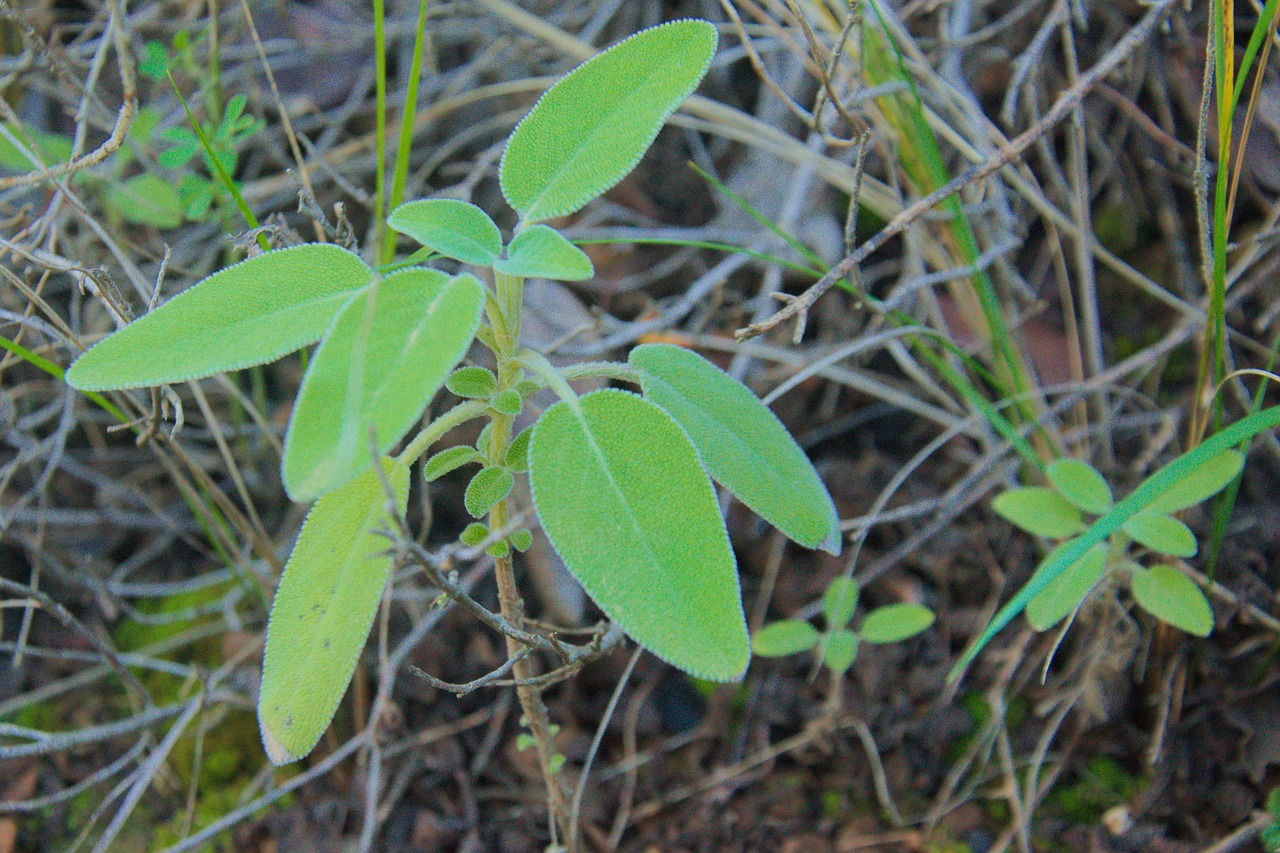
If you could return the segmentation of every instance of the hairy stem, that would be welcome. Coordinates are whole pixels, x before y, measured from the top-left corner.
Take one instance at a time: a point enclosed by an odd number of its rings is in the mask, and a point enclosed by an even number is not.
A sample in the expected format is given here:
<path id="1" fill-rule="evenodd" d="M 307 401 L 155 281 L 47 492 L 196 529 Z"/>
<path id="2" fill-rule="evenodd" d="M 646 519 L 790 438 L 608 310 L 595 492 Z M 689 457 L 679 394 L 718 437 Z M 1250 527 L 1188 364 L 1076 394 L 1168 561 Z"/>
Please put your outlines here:
<path id="1" fill-rule="evenodd" d="M 553 837 L 564 827 L 568 812 L 565 794 L 556 777 L 553 761 L 555 753 L 548 713 L 537 687 L 527 683 L 534 674 L 527 656 L 514 660 L 512 670 L 525 723 L 534 740 L 547 795 L 550 825 Z M 499 391 L 515 386 L 522 376 L 522 364 L 518 358 L 523 281 L 519 278 L 496 272 L 496 296 L 488 305 L 494 336 Z M 523 626 L 523 608 L 516 583 L 513 564 L 509 552 L 495 557 L 495 572 L 501 615 L 518 629 Z M 503 465 L 509 447 L 514 417 L 491 410 L 489 414 L 491 423 L 490 443 L 487 454 L 489 465 Z M 490 530 L 498 530 L 507 526 L 510 517 L 507 501 L 503 499 L 489 511 Z M 514 637 L 506 636 L 507 655 L 514 659 L 526 648 Z"/>

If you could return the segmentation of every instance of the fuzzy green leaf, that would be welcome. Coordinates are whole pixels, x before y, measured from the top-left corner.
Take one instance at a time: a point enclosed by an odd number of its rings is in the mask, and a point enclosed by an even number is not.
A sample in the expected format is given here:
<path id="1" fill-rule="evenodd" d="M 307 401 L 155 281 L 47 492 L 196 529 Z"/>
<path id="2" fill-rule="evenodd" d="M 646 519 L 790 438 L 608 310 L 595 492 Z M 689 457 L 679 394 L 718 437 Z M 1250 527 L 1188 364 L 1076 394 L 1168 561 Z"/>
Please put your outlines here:
<path id="1" fill-rule="evenodd" d="M 1104 576 L 1108 553 L 1107 545 L 1099 544 L 1093 547 L 1082 557 L 1057 576 L 1027 603 L 1026 614 L 1029 623 L 1038 631 L 1044 631 L 1055 625 L 1075 609 Z M 1038 573 L 1055 559 L 1063 545 L 1050 553 L 1038 568 Z"/>
<path id="2" fill-rule="evenodd" d="M 388 524 L 384 486 L 372 469 L 341 488 L 322 497 L 310 510 L 276 591 L 268 627 L 258 712 L 262 741 L 270 761 L 278 765 L 298 760 L 309 753 L 330 723 L 345 692 L 377 611 L 392 563 L 386 539 L 374 531 Z M 406 509 L 410 470 L 402 464 L 388 459 L 382 462 L 400 514 Z"/>
<path id="3" fill-rule="evenodd" d="M 582 64 L 549 89 L 513 131 L 503 155 L 500 170 L 500 183 L 504 196 L 526 224 L 572 213 L 613 186 L 633 169 L 672 112 L 694 91 L 710 64 L 718 39 L 715 27 L 704 21 L 680 20 L 643 30 Z"/>
<path id="4" fill-rule="evenodd" d="M 452 393 L 460 397 L 476 399 L 487 399 L 497 390 L 497 378 L 494 373 L 486 368 L 478 366 L 467 366 L 458 369 L 449 376 L 446 383 L 446 388 Z"/>
<path id="5" fill-rule="evenodd" d="M 993 508 L 1000 515 L 1024 531 L 1047 538 L 1064 538 L 1075 534 L 1084 529 L 1083 519 L 1079 510 L 1056 492 L 1046 488 L 1031 487 L 1011 489 L 997 496 L 993 502 Z"/>
<path id="6" fill-rule="evenodd" d="M 595 274 L 591 259 L 581 250 L 553 229 L 544 225 L 533 225 L 516 235 L 507 248 L 507 257 L 494 263 L 494 267 L 498 272 L 524 278 L 538 277 L 563 281 L 577 281 L 589 279 Z"/>
<path id="7" fill-rule="evenodd" d="M 1139 513 L 1127 520 L 1122 527 L 1123 531 L 1137 542 L 1158 553 L 1181 557 L 1192 557 L 1198 552 L 1198 545 L 1195 535 L 1184 523 L 1162 512 L 1148 510 Z"/>
<path id="8" fill-rule="evenodd" d="M 1156 565 L 1148 570 L 1135 573 L 1131 581 L 1131 592 L 1140 606 L 1158 619 L 1193 635 L 1204 637 L 1210 635 L 1214 623 L 1212 611 L 1200 588 L 1183 573 L 1170 565 Z"/>
<path id="9" fill-rule="evenodd" d="M 1209 458 L 1164 490 L 1147 508 L 1152 511 L 1168 513 L 1176 512 L 1198 504 L 1225 488 L 1239 473 L 1244 463 L 1244 456 L 1235 450 L 1226 450 Z"/>
<path id="10" fill-rule="evenodd" d="M 113 183 L 107 189 L 106 204 L 129 222 L 155 226 L 162 229 L 172 229 L 182 224 L 184 217 L 184 208 L 178 190 L 173 183 L 157 175 L 147 173 L 134 176 L 120 183 Z"/>
<path id="11" fill-rule="evenodd" d="M 1098 471 L 1083 461 L 1071 458 L 1062 458 L 1050 463 L 1045 472 L 1052 486 L 1068 501 L 1083 511 L 1099 515 L 1109 510 L 1113 503 L 1113 495 L 1109 485 Z"/>
<path id="12" fill-rule="evenodd" d="M 532 532 L 526 529 L 521 529 L 513 532 L 509 538 L 512 546 L 516 550 L 522 552 L 526 551 L 532 546 Z"/>
<path id="13" fill-rule="evenodd" d="M 897 642 L 915 635 L 927 629 L 934 621 L 934 613 L 922 605 L 907 603 L 901 603 L 881 607 L 870 612 L 860 625 L 857 632 L 863 641 L 876 644 L 885 644 Z"/>
<path id="14" fill-rule="evenodd" d="M 506 467 L 516 473 L 520 473 L 528 470 L 528 447 L 533 427 L 531 426 L 518 433 L 510 443 L 504 461 Z"/>
<path id="15" fill-rule="evenodd" d="M 513 475 L 503 467 L 491 466 L 482 469 L 472 479 L 465 492 L 464 505 L 471 515 L 478 518 L 488 513 L 490 509 L 509 494 L 513 486 L 514 480 Z"/>
<path id="16" fill-rule="evenodd" d="M 489 536 L 489 529 L 485 524 L 477 522 L 472 522 L 463 530 L 459 537 L 461 542 L 466 546 L 473 547 L 484 541 Z"/>
<path id="17" fill-rule="evenodd" d="M 832 633 L 828 640 L 823 657 L 823 664 L 836 673 L 843 673 L 849 669 L 856 657 L 859 643 L 858 635 L 846 629 L 841 629 Z"/>
<path id="18" fill-rule="evenodd" d="M 478 327 L 484 300 L 482 285 L 469 275 L 450 278 L 440 271 L 415 268 L 398 271 L 371 285 L 344 308 L 314 356 L 301 387 L 287 433 L 282 467 L 285 489 L 295 501 L 309 500 L 342 485 L 370 466 L 370 434 L 380 454 L 388 452 L 421 417 L 428 403 L 466 352 Z"/>
<path id="19" fill-rule="evenodd" d="M 431 199 L 406 203 L 395 209 L 387 219 L 387 223 L 393 230 L 406 235 L 443 256 L 466 263 L 481 266 L 492 266 L 502 251 L 501 234 L 497 226 L 481 208 L 467 202 L 451 199 Z"/>
<path id="20" fill-rule="evenodd" d="M 782 657 L 808 650 L 816 644 L 821 634 L 809 622 L 788 619 L 774 622 L 762 627 L 751 639 L 752 653 L 762 657 Z"/>
<path id="21" fill-rule="evenodd" d="M 491 407 L 499 413 L 511 416 L 518 415 L 523 407 L 523 400 L 519 392 L 513 388 L 507 388 L 492 397 L 489 402 Z"/>
<path id="22" fill-rule="evenodd" d="M 713 477 L 762 518 L 801 545 L 839 555 L 842 534 L 833 501 L 809 460 L 776 416 L 748 388 L 696 353 L 669 344 L 646 344 L 633 349 L 628 360 L 638 373 L 646 396 L 673 416 L 693 441 Z"/>
<path id="23" fill-rule="evenodd" d="M 604 389 L 548 408 L 535 426 L 529 448 L 530 476 L 534 504 L 548 537 L 561 558 L 596 603 L 636 641 L 662 659 L 699 678 L 720 681 L 740 679 L 749 661 L 749 645 L 734 559 L 714 491 L 693 445 L 678 424 L 661 409 L 631 393 Z"/>
<path id="24" fill-rule="evenodd" d="M 426 482 L 433 482 L 448 473 L 467 464 L 484 462 L 484 456 L 474 448 L 464 445 L 458 445 L 441 451 L 431 456 L 423 466 L 423 477 Z"/>
<path id="25" fill-rule="evenodd" d="M 175 383 L 269 362 L 320 339 L 344 304 L 371 280 L 372 270 L 350 251 L 326 244 L 309 244 L 262 254 L 219 271 L 98 343 L 81 356 L 66 373 L 66 382 L 79 390 L 101 391 Z"/>
<path id="26" fill-rule="evenodd" d="M 833 580 L 825 590 L 822 601 L 823 613 L 829 629 L 843 628 L 848 624 L 854 613 L 859 599 L 859 588 L 857 583 L 851 579 L 841 577 Z"/>

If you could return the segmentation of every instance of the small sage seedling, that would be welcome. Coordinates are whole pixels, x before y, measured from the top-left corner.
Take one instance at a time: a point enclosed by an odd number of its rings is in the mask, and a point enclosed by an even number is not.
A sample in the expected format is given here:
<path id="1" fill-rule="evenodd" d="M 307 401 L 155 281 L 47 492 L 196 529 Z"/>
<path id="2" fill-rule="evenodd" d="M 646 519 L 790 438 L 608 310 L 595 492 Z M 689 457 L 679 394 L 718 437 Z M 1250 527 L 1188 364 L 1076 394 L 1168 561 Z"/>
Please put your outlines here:
<path id="1" fill-rule="evenodd" d="M 994 636 L 1027 608 L 1028 603 L 1073 566 L 1083 559 L 1093 547 L 1106 542 L 1135 517 L 1153 508 L 1166 514 L 1202 501 L 1223 488 L 1212 481 L 1222 474 L 1212 474 L 1220 467 L 1239 471 L 1242 463 L 1222 454 L 1245 445 L 1257 434 L 1280 427 L 1280 406 L 1273 406 L 1245 416 L 1206 439 L 1198 446 L 1172 461 L 1145 480 L 1127 496 L 1116 502 L 1087 527 L 1061 544 L 1040 566 L 1030 580 L 994 616 L 948 674 L 948 680 L 954 682 Z M 1075 498 L 1096 507 L 1102 494 L 1095 481 L 1088 498 L 1081 497 L 1079 485 L 1066 487 L 1078 493 Z M 1156 586 L 1161 585 L 1161 575 L 1168 577 L 1167 571 L 1156 575 Z M 1062 528 L 1079 529 L 1073 523 Z M 1015 512 L 1025 519 L 1029 515 Z"/>
<path id="2" fill-rule="evenodd" d="M 1126 518 L 1106 542 L 1093 544 L 1026 602 L 1026 617 L 1036 630 L 1045 631 L 1076 610 L 1106 576 L 1126 580 L 1136 603 L 1151 615 L 1190 634 L 1207 637 L 1213 626 L 1212 610 L 1200 589 L 1175 566 L 1159 562 L 1147 567 L 1127 556 L 1131 545 L 1141 545 L 1153 554 L 1184 558 L 1196 555 L 1199 546 L 1191 529 L 1171 515 L 1216 495 L 1240 473 L 1244 459 L 1238 451 L 1226 450 L 1212 456 L 1170 484 L 1147 506 Z M 1106 516 L 1114 507 L 1111 489 L 1100 473 L 1083 461 L 1060 458 L 1045 469 L 1051 488 L 1033 487 L 1012 489 L 998 496 L 992 505 L 995 511 L 1026 532 L 1048 539 L 1066 539 L 1045 560 L 1038 572 L 1054 562 L 1086 529 L 1083 513 Z"/>
<path id="3" fill-rule="evenodd" d="M 927 629 L 935 619 L 933 612 L 922 605 L 907 603 L 892 604 L 875 609 L 866 615 L 856 630 L 849 628 L 859 597 L 859 587 L 854 580 L 838 577 L 830 583 L 823 596 L 822 611 L 829 635 L 822 650 L 822 663 L 836 676 L 843 674 L 853 664 L 860 643 L 887 644 L 903 641 Z M 786 618 L 764 626 L 752 638 L 752 653 L 764 657 L 781 657 L 809 650 L 822 644 L 823 636 L 810 622 Z"/>
<path id="4" fill-rule="evenodd" d="M 281 479 L 293 500 L 314 502 L 282 576 L 269 624 L 258 713 L 266 752 L 278 764 L 307 755 L 330 722 L 364 645 L 392 564 L 380 532 L 406 506 L 410 467 L 446 431 L 471 419 L 488 419 L 475 447 L 448 447 L 424 461 L 425 482 L 474 465 L 463 503 L 475 520 L 460 536 L 466 546 L 488 543 L 500 589 L 514 592 L 510 554 L 530 547 L 531 531 L 511 528 L 507 503 L 517 476 L 528 476 L 535 511 L 551 543 L 599 607 L 640 645 L 696 677 L 724 681 L 741 678 L 750 656 L 736 567 L 712 482 L 716 481 L 802 546 L 838 553 L 842 544 L 834 504 L 812 466 L 777 418 L 745 387 L 700 356 L 674 346 L 651 343 L 634 349 L 627 364 L 579 365 L 573 376 L 605 376 L 635 383 L 643 394 L 611 388 L 579 397 L 546 358 L 519 346 L 523 279 L 533 276 L 573 281 L 594 275 L 589 257 L 541 220 L 571 214 L 616 184 L 638 161 L 667 118 L 700 82 L 716 49 L 717 31 L 705 21 L 683 20 L 645 30 L 589 60 L 548 90 L 510 136 L 500 166 L 500 188 L 520 219 L 509 242 L 486 212 L 462 200 L 432 199 L 407 202 L 390 213 L 386 224 L 434 253 L 478 269 L 454 276 L 418 265 L 375 271 L 351 251 L 315 243 L 265 253 L 216 273 L 91 348 L 66 372 L 67 382 L 82 390 L 112 390 L 176 382 L 261 364 L 318 341 L 286 430 Z M 397 456 L 387 455 L 412 433 L 437 390 L 444 386 L 465 400 L 417 432 Z M 530 395 L 546 387 L 560 396 L 529 429 L 513 436 L 512 423 Z M 496 369 L 459 365 L 474 340 L 493 351 Z M 554 775 L 555 754 L 548 752 L 542 763 Z M 519 621 L 518 611 L 504 604 L 503 616 Z M 537 709 L 520 694 L 527 718 Z"/>

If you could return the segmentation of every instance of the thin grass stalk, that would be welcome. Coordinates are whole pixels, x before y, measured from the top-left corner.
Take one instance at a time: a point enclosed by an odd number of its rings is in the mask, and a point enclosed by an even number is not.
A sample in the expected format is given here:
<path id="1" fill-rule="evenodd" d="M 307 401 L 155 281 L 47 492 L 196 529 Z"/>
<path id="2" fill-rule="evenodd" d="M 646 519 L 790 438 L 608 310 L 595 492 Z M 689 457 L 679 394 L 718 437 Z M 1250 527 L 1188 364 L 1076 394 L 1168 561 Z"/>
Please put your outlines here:
<path id="1" fill-rule="evenodd" d="M 426 26 L 427 0 L 420 0 L 410 72 L 407 84 L 405 101 L 402 112 L 400 132 L 397 144 L 396 159 L 389 201 L 385 214 L 402 204 L 411 152 L 412 139 L 415 127 L 414 117 L 416 113 Z M 380 264 L 391 264 L 395 254 L 396 242 L 393 236 L 385 235 L 381 245 Z M 380 223 L 379 228 L 385 228 L 385 223 Z"/>
<path id="2" fill-rule="evenodd" d="M 375 256 L 381 256 L 386 238 L 385 214 L 386 106 L 386 72 L 385 8 L 384 0 L 373 0 L 375 51 L 375 191 L 373 218 Z"/>

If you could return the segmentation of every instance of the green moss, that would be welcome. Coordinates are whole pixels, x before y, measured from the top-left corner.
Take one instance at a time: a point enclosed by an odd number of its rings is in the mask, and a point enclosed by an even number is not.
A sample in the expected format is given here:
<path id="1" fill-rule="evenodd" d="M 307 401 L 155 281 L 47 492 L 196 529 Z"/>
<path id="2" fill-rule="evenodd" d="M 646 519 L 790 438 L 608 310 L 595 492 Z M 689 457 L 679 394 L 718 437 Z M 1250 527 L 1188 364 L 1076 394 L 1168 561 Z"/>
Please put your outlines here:
<path id="1" fill-rule="evenodd" d="M 1088 761 L 1075 782 L 1069 785 L 1060 787 L 1049 797 L 1049 803 L 1061 812 L 1064 817 L 1076 823 L 1087 824 L 1096 823 L 1104 811 L 1111 807 L 1135 800 L 1146 786 L 1146 780 L 1139 776 L 1126 772 L 1116 760 L 1108 756 L 1095 756 Z"/>

